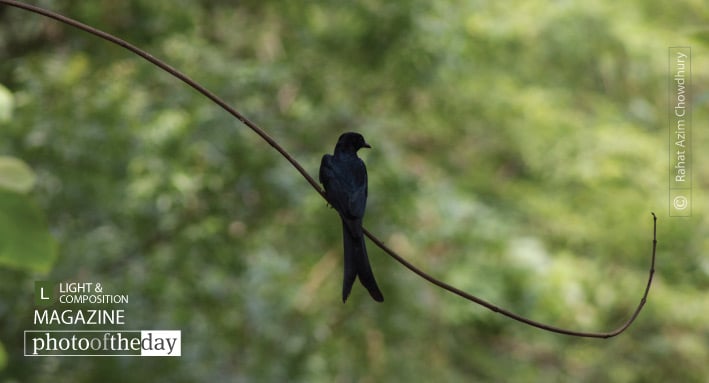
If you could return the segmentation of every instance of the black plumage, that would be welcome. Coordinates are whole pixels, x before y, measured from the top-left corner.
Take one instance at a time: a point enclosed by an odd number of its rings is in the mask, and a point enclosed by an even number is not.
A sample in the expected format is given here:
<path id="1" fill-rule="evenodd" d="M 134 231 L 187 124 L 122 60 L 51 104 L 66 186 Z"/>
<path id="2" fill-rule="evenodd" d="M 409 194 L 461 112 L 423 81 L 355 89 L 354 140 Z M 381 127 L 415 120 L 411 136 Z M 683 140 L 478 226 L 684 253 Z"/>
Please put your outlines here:
<path id="1" fill-rule="evenodd" d="M 344 274 L 342 296 L 343 302 L 345 302 L 357 277 L 367 289 L 373 299 L 379 302 L 383 302 L 383 296 L 377 284 L 371 269 L 367 254 L 362 227 L 362 222 L 366 206 L 367 194 L 367 171 L 364 163 L 357 155 L 357 151 L 362 148 L 372 148 L 365 141 L 362 135 L 352 132 L 342 134 L 339 138 L 334 151 L 334 155 L 325 154 L 322 159 L 319 174 L 320 181 L 324 187 L 328 201 L 338 212 L 342 220 L 344 252 Z"/>

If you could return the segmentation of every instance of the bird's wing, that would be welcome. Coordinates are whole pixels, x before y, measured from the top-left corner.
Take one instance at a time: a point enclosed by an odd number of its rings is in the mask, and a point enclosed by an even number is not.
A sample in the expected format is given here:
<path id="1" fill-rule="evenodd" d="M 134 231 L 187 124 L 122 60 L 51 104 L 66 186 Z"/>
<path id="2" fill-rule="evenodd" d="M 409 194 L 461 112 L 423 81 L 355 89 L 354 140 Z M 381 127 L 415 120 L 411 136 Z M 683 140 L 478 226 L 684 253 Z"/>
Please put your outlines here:
<path id="1" fill-rule="evenodd" d="M 319 179 L 325 189 L 328 201 L 339 213 L 346 213 L 349 204 L 348 199 L 347 187 L 342 180 L 342 173 L 334 163 L 332 155 L 325 154 L 322 159 L 319 174 Z"/>
<path id="2" fill-rule="evenodd" d="M 329 185 L 332 179 L 335 177 L 333 168 L 332 167 L 332 160 L 333 156 L 329 154 L 326 154 L 322 156 L 319 172 L 319 180 L 325 189 L 326 193 L 329 188 Z"/>
<path id="3" fill-rule="evenodd" d="M 353 217 L 359 218 L 363 218 L 366 207 L 367 196 L 368 192 L 366 167 L 361 159 L 355 158 L 356 161 L 353 161 L 351 170 L 352 178 L 352 185 L 350 185 L 350 193 L 349 193 L 347 213 Z"/>
<path id="4" fill-rule="evenodd" d="M 361 222 L 366 207 L 367 189 L 366 171 L 363 162 L 359 161 L 359 166 L 354 166 L 350 163 L 335 162 L 333 155 L 325 154 L 322 159 L 319 175 L 320 181 L 325 188 L 327 198 L 329 202 L 340 214 L 350 232 L 354 237 L 358 237 L 362 235 Z"/>

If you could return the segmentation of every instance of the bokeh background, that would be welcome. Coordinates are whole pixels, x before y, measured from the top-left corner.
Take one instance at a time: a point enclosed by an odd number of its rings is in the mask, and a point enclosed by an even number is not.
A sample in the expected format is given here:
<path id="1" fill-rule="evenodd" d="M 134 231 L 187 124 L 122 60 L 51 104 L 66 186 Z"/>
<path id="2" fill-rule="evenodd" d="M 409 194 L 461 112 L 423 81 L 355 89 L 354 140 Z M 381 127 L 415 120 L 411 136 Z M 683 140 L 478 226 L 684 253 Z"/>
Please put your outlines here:
<path id="1" fill-rule="evenodd" d="M 340 132 L 359 130 L 374 148 L 361 154 L 369 167 L 370 193 L 365 226 L 410 261 L 443 280 L 512 311 L 549 324 L 588 331 L 613 329 L 627 318 L 643 293 L 651 257 L 652 210 L 659 216 L 656 279 L 646 308 L 628 332 L 609 340 L 572 338 L 545 332 L 514 322 L 430 285 L 407 270 L 369 242 L 370 259 L 387 301 L 377 305 L 357 283 L 347 304 L 341 304 L 341 233 L 337 215 L 289 164 L 245 126 L 184 84 L 117 46 L 41 16 L 0 5 L 0 155 L 24 161 L 36 178 L 32 189 L 3 190 L 0 232 L 0 382 L 234 381 L 239 382 L 707 382 L 709 374 L 709 225 L 707 218 L 709 63 L 709 9 L 704 1 L 448 1 L 212 1 L 156 0 L 91 1 L 43 0 L 36 3 L 126 39 L 178 68 L 259 124 L 315 176 L 324 152 L 331 152 Z M 101 282 L 109 291 L 128 295 L 127 329 L 181 329 L 182 358 L 23 358 L 21 331 L 32 328 L 33 284 L 36 280 Z M 692 218 L 668 218 L 668 46 L 692 46 L 694 201 Z"/>

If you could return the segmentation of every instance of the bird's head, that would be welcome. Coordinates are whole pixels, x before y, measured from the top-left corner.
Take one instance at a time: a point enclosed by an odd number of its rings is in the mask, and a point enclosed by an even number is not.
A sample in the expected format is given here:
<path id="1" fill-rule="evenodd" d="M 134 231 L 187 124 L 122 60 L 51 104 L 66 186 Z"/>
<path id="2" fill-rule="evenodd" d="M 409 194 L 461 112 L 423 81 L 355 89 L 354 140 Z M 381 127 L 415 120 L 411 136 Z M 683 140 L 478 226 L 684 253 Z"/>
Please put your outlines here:
<path id="1" fill-rule="evenodd" d="M 336 151 L 339 149 L 345 151 L 349 151 L 356 152 L 362 148 L 371 148 L 371 146 L 367 143 L 362 135 L 358 133 L 354 132 L 346 132 L 341 135 L 338 140 L 336 147 Z"/>

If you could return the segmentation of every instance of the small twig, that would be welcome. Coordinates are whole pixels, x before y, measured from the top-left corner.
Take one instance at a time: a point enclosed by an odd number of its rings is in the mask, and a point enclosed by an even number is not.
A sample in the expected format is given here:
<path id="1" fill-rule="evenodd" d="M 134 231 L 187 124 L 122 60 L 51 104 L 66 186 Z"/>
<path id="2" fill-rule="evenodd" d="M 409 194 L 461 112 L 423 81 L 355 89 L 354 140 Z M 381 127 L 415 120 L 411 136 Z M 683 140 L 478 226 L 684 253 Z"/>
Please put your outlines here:
<path id="1" fill-rule="evenodd" d="M 110 34 L 57 13 L 35 6 L 12 0 L 0 0 L 0 2 L 54 19 L 92 34 L 122 47 L 136 54 L 174 76 L 201 93 L 235 117 L 252 130 L 290 162 L 321 196 L 325 198 L 324 191 L 312 176 L 283 148 L 263 130 L 214 94 L 176 69 L 141 49 L 121 39 Z M 657 241 L 656 236 L 657 218 L 653 212 L 653 234 L 652 257 L 649 276 L 646 288 L 639 304 L 629 319 L 622 325 L 615 330 L 608 332 L 586 332 L 563 329 L 531 320 L 506 310 L 439 280 L 431 276 L 410 263 L 388 247 L 375 236 L 364 228 L 364 233 L 378 246 L 389 255 L 410 270 L 429 282 L 452 293 L 517 321 L 548 331 L 571 336 L 597 338 L 608 338 L 616 336 L 624 331 L 631 325 L 645 305 L 654 275 L 655 258 Z"/>

